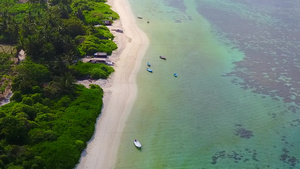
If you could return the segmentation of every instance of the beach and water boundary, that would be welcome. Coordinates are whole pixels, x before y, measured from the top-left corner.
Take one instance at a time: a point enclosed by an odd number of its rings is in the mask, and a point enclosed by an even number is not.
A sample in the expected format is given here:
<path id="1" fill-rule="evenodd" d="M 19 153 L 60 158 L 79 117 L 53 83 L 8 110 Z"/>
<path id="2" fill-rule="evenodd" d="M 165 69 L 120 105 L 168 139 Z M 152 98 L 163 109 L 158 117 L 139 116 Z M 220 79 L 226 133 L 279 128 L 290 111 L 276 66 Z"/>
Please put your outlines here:
<path id="1" fill-rule="evenodd" d="M 130 113 L 135 100 L 137 92 L 136 81 L 136 75 L 143 57 L 149 44 L 147 36 L 138 28 L 135 22 L 135 18 L 132 13 L 129 5 L 127 1 L 117 0 L 109 0 L 108 4 L 112 6 L 112 9 L 120 15 L 120 19 L 117 24 L 118 29 L 124 30 L 122 34 L 115 32 L 116 40 L 118 47 L 117 51 L 113 52 L 112 59 L 116 62 L 114 67 L 115 73 L 102 85 L 100 84 L 104 91 L 103 106 L 102 112 L 97 121 L 95 128 L 95 133 L 89 142 L 87 147 L 82 154 L 80 162 L 75 168 L 82 169 L 96 169 L 94 168 L 105 169 L 113 168 L 117 154 L 117 152 L 121 139 L 120 140 L 127 119 Z"/>
<path id="2" fill-rule="evenodd" d="M 145 56 L 140 61 L 140 68 L 137 75 L 138 92 L 132 111 L 125 111 L 128 113 L 121 125 L 117 124 L 119 130 L 108 124 L 103 126 L 107 131 L 118 131 L 118 136 L 110 137 L 110 139 L 118 139 L 123 143 L 105 141 L 107 148 L 88 146 L 86 158 L 90 150 L 94 151 L 91 161 L 86 160 L 87 166 L 101 168 L 150 168 L 242 168 L 246 166 L 254 168 L 288 168 L 297 165 L 299 140 L 296 136 L 297 130 L 298 108 L 290 108 L 290 105 L 267 94 L 261 94 L 245 89 L 231 78 L 226 75 L 236 68 L 233 63 L 241 61 L 249 56 L 245 49 L 230 42 L 226 35 L 219 35 L 217 24 L 221 22 L 212 20 L 217 16 L 233 16 L 226 13 L 226 10 L 215 4 L 222 4 L 227 10 L 244 9 L 244 14 L 237 13 L 241 10 L 234 10 L 237 14 L 244 16 L 252 14 L 240 24 L 250 23 L 252 15 L 261 24 L 263 29 L 269 28 L 270 17 L 256 13 L 245 7 L 245 5 L 237 2 L 201 1 L 201 6 L 195 2 L 179 1 L 175 3 L 167 3 L 163 1 L 132 1 L 131 4 L 135 14 L 143 16 L 143 20 L 137 20 L 137 24 L 146 32 L 150 39 L 150 46 Z M 137 151 L 132 143 L 135 138 L 142 142 L 143 146 L 142 151 Z M 154 74 L 146 73 L 146 65 L 149 60 Z M 168 57 L 166 62 L 158 59 L 159 54 Z M 119 145 L 120 147 L 111 151 L 111 145 Z M 197 13 L 200 9 L 205 14 L 206 18 Z M 96 142 L 101 145 L 96 139 L 97 131 L 91 143 Z M 178 78 L 174 78 L 173 73 L 178 73 Z M 243 31 L 247 31 L 242 27 L 235 26 Z M 105 104 L 103 113 L 100 119 L 105 115 Z M 240 40 L 242 44 L 248 42 Z M 106 94 L 110 93 L 108 89 Z"/>

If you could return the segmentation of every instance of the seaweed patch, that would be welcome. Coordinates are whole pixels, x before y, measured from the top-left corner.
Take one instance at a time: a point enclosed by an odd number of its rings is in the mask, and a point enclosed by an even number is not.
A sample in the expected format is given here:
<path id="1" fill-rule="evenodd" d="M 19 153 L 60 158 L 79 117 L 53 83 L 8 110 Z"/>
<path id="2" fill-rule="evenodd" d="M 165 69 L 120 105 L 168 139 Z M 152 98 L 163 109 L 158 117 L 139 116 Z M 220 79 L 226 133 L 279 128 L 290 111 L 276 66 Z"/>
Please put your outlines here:
<path id="1" fill-rule="evenodd" d="M 243 162 L 245 163 L 252 160 L 258 162 L 259 160 L 257 158 L 257 151 L 255 150 L 251 150 L 247 148 L 244 149 L 246 150 L 237 152 L 235 151 L 227 152 L 223 150 L 216 153 L 212 156 L 212 159 L 211 164 L 218 164 L 216 163 L 220 160 L 224 160 L 227 159 L 231 160 L 235 163 Z"/>
<path id="2" fill-rule="evenodd" d="M 291 127 L 296 127 L 300 126 L 300 119 L 297 119 L 293 120 L 290 122 L 289 123 Z"/>
<path id="3" fill-rule="evenodd" d="M 241 127 L 237 128 L 235 131 L 235 135 L 239 136 L 240 138 L 244 138 L 248 139 L 254 136 L 252 131 L 245 129 Z"/>
<path id="4" fill-rule="evenodd" d="M 290 165 L 290 167 L 295 167 L 298 163 L 299 165 L 299 161 L 296 157 L 289 155 L 289 151 L 285 148 L 283 148 L 282 151 L 283 152 L 280 156 L 280 161 L 281 161 Z"/>

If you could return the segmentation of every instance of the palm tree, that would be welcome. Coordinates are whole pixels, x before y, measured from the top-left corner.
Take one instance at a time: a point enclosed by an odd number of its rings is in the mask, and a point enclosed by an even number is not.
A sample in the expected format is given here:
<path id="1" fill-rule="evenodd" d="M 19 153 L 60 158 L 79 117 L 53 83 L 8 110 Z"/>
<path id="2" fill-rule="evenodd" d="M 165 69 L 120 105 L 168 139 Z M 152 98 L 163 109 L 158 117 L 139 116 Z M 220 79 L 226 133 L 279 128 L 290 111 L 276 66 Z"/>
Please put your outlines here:
<path id="1" fill-rule="evenodd" d="M 62 76 L 58 77 L 58 82 L 60 89 L 61 90 L 63 94 L 67 94 L 72 93 L 73 89 L 74 91 L 75 83 L 76 79 L 75 78 L 71 73 L 68 72 L 66 73 Z"/>

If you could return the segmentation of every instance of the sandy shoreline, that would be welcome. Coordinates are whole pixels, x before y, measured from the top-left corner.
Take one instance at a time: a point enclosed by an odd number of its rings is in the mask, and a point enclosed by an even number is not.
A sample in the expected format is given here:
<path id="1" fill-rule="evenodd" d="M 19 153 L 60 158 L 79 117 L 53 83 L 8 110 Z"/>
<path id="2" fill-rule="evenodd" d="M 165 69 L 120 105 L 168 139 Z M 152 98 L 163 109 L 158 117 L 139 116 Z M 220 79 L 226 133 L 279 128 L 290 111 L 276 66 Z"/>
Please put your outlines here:
<path id="1" fill-rule="evenodd" d="M 104 96 L 103 100 L 104 102 L 102 112 L 96 123 L 95 132 L 86 149 L 82 154 L 80 162 L 76 167 L 78 169 L 109 169 L 114 168 L 117 156 L 117 152 L 124 127 L 128 117 L 131 111 L 137 95 L 136 75 L 141 63 L 141 61 L 147 49 L 149 42 L 147 36 L 138 27 L 134 16 L 131 11 L 129 3 L 125 0 L 109 0 L 107 4 L 111 5 L 113 10 L 119 14 L 121 19 L 109 29 L 116 28 L 120 28 L 125 33 L 113 32 L 116 37 L 116 42 L 118 46 L 118 50 L 114 52 L 110 59 L 115 62 L 115 72 L 107 81 L 96 81 L 95 83 L 100 85 L 104 91 Z"/>

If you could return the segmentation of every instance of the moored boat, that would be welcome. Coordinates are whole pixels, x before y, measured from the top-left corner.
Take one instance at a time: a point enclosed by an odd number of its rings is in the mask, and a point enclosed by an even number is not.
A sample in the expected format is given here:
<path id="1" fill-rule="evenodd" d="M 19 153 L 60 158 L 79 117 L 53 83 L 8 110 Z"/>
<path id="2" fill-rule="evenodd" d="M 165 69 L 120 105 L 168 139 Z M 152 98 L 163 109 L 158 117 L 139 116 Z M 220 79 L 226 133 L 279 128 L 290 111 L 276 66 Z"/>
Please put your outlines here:
<path id="1" fill-rule="evenodd" d="M 151 73 L 154 72 L 149 68 L 147 68 L 147 71 Z"/>
<path id="2" fill-rule="evenodd" d="M 177 77 L 178 76 L 177 73 L 174 73 L 174 76 Z"/>
<path id="3" fill-rule="evenodd" d="M 147 66 L 150 67 L 151 66 L 150 62 L 147 62 Z"/>
<path id="4" fill-rule="evenodd" d="M 159 56 L 161 59 L 166 60 L 166 57 L 162 56 Z"/>
<path id="5" fill-rule="evenodd" d="M 137 140 L 135 138 L 134 143 L 134 144 L 137 148 L 141 148 L 142 147 L 141 143 Z"/>

